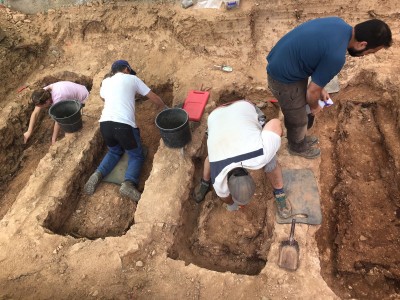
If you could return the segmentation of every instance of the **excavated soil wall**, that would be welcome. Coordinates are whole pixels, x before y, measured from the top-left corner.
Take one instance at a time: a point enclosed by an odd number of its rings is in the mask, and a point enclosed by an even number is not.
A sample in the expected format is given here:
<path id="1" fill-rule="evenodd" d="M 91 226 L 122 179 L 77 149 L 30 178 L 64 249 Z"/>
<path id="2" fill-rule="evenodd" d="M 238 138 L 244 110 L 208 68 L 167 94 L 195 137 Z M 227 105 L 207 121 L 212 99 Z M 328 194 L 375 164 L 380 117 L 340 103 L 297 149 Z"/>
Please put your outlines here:
<path id="1" fill-rule="evenodd" d="M 0 298 L 77 299 L 93 297 L 122 299 L 199 298 L 271 299 L 285 297 L 292 299 L 324 298 L 397 299 L 399 294 L 399 150 L 400 108 L 397 34 L 399 27 L 397 1 L 339 1 L 243 1 L 235 11 L 184 9 L 177 2 L 98 1 L 88 5 L 27 15 L 0 6 L 0 51 L 4 58 L 0 64 L 4 82 L 0 87 L 1 127 L 0 169 L 4 196 L 1 200 L 0 243 Z M 290 29 L 307 20 L 336 14 L 352 24 L 378 16 L 388 22 L 394 33 L 394 47 L 363 58 L 349 58 L 339 76 L 342 91 L 332 96 L 335 104 L 319 115 L 311 132 L 319 137 L 322 154 L 321 159 L 310 161 L 288 155 L 285 136 L 278 155 L 284 169 L 308 168 L 313 171 L 320 191 L 323 221 L 320 226 L 296 225 L 296 237 L 300 246 L 300 265 L 298 271 L 289 273 L 277 267 L 280 242 L 288 237 L 290 226 L 275 224 L 271 192 L 262 172 L 254 172 L 257 182 L 257 196 L 240 218 L 227 213 L 212 192 L 201 206 L 192 201 L 190 194 L 201 175 L 207 114 L 218 104 L 242 98 L 265 103 L 271 96 L 266 86 L 265 57 L 279 38 Z M 102 105 L 99 94 L 101 80 L 115 59 L 128 59 L 140 78 L 171 106 L 181 104 L 190 89 L 206 89 L 210 91 L 210 99 L 202 122 L 191 125 L 192 141 L 183 151 L 166 148 L 153 124 L 156 110 L 145 101 L 138 105 L 144 113 L 138 112 L 150 156 L 140 186 L 143 194 L 138 206 L 119 197 L 117 185 L 103 183 L 92 197 L 84 197 L 81 192 L 84 183 L 94 170 L 105 150 L 97 127 Z M 29 97 L 35 86 L 43 84 L 43 78 L 61 79 L 72 73 L 79 77 L 89 78 L 93 86 L 83 117 L 83 129 L 75 134 L 65 134 L 55 145 L 50 146 L 52 120 L 44 113 L 34 140 L 23 146 L 22 137 L 32 107 L 28 106 Z M 279 108 L 268 102 L 263 108 L 267 115 L 277 116 Z M 230 65 L 234 72 L 226 73 L 213 67 L 222 64 Z"/>
<path id="2" fill-rule="evenodd" d="M 332 284 L 338 289 L 341 284 L 348 292 L 341 294 L 355 297 L 375 299 L 384 298 L 389 294 L 398 292 L 399 279 L 398 250 L 400 243 L 398 238 L 400 222 L 399 209 L 400 202 L 399 169 L 400 146 L 399 128 L 397 120 L 399 110 L 397 93 L 389 94 L 386 90 L 381 90 L 374 76 L 364 77 L 369 85 L 349 87 L 337 94 L 338 104 L 327 116 L 322 116 L 320 132 L 328 132 L 330 146 L 325 147 L 328 153 L 323 158 L 320 168 L 333 173 L 321 180 L 324 209 L 324 215 L 327 220 L 317 235 L 320 247 L 323 268 L 321 272 L 337 274 L 337 280 Z M 328 119 L 334 117 L 334 121 Z"/>

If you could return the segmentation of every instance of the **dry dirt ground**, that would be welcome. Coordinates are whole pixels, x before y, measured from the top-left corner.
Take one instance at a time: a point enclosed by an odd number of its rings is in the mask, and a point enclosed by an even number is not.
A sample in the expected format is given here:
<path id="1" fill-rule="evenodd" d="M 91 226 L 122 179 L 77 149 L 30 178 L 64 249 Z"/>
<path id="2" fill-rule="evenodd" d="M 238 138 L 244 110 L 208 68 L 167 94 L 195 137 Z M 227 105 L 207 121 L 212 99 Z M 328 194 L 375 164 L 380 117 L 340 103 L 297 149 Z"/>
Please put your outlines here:
<path id="1" fill-rule="evenodd" d="M 397 0 L 266 1 L 243 0 L 235 10 L 182 8 L 177 1 L 104 1 L 28 15 L 0 6 L 0 42 L 2 83 L 0 87 L 0 299 L 348 299 L 400 299 L 400 157 L 399 42 L 400 6 Z M 280 117 L 279 108 L 268 102 L 272 97 L 266 86 L 265 56 L 280 37 L 295 26 L 309 19 L 333 15 L 340 16 L 351 24 L 375 17 L 383 19 L 391 26 L 395 42 L 392 48 L 364 58 L 349 58 L 339 77 L 341 91 L 332 95 L 335 104 L 322 112 L 311 131 L 320 138 L 321 158 L 311 161 L 288 155 L 285 136 L 278 157 L 284 169 L 308 168 L 313 171 L 319 187 L 323 221 L 319 226 L 299 224 L 296 228 L 296 238 L 300 245 L 300 267 L 295 273 L 282 270 L 277 265 L 279 242 L 288 238 L 290 226 L 276 224 L 271 189 L 262 171 L 253 172 L 257 182 L 256 196 L 246 210 L 227 213 L 212 191 L 200 206 L 190 197 L 194 184 L 200 179 L 205 150 L 206 115 L 217 105 L 232 100 L 246 98 L 257 103 L 269 117 Z M 171 106 L 181 105 L 190 89 L 210 89 L 210 99 L 201 122 L 190 124 L 192 140 L 184 149 L 170 149 L 165 146 L 155 125 L 156 108 L 144 99 L 139 99 L 137 113 L 144 143 L 149 150 L 140 186 L 143 193 L 138 205 L 120 197 L 117 184 L 102 183 L 94 195 L 89 197 L 82 194 L 82 187 L 106 151 L 99 133 L 98 120 L 103 106 L 98 93 L 101 81 L 115 59 L 127 59 L 145 82 Z M 63 134 L 55 145 L 49 145 L 53 123 L 47 113 L 43 113 L 31 140 L 24 146 L 22 136 L 33 108 L 28 101 L 33 89 L 58 80 L 70 80 L 82 83 L 91 88 L 91 94 L 83 113 L 83 127 L 79 132 Z M 211 67 L 222 64 L 233 66 L 233 73 L 224 73 Z"/>

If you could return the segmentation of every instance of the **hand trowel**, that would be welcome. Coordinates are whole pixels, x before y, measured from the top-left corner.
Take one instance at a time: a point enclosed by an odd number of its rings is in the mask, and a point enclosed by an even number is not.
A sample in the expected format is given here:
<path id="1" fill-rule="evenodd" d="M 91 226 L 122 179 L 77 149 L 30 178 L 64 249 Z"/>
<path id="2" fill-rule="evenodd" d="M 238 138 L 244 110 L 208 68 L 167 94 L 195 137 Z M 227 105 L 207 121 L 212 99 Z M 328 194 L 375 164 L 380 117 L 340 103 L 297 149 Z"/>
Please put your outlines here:
<path id="1" fill-rule="evenodd" d="M 281 242 L 279 255 L 278 266 L 285 269 L 293 271 L 297 270 L 299 261 L 299 246 L 298 242 L 294 239 L 294 235 L 296 220 L 292 219 L 291 229 L 290 233 L 289 240 L 283 241 Z"/>

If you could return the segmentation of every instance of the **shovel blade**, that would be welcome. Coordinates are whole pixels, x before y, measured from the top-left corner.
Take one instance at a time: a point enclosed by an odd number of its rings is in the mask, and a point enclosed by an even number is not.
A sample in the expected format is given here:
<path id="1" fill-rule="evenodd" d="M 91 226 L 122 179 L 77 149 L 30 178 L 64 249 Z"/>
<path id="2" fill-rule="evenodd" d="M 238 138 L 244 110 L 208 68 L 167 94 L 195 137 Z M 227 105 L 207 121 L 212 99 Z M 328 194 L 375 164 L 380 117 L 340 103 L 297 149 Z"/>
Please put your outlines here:
<path id="1" fill-rule="evenodd" d="M 278 264 L 279 267 L 289 270 L 293 271 L 297 270 L 299 262 L 299 246 L 297 242 L 298 241 L 291 241 L 293 242 L 285 241 L 281 243 L 280 248 Z"/>

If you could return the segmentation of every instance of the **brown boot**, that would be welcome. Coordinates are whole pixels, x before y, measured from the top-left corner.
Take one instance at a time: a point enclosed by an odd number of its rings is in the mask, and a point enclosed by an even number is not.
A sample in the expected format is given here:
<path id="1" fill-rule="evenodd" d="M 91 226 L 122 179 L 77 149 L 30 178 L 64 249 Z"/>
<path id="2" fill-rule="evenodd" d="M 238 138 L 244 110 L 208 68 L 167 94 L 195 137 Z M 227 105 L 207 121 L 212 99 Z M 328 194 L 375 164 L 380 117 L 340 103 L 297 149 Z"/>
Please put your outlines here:
<path id="1" fill-rule="evenodd" d="M 199 203 L 203 201 L 205 197 L 205 196 L 209 190 L 210 186 L 210 182 L 208 182 L 202 179 L 200 183 L 196 186 L 193 193 L 193 197 L 197 203 Z"/>
<path id="2" fill-rule="evenodd" d="M 292 155 L 300 156 L 308 159 L 312 159 L 316 158 L 320 156 L 320 149 L 314 148 L 310 148 L 304 151 L 300 152 L 299 152 L 292 150 L 289 147 L 289 153 Z"/>
<path id="3" fill-rule="evenodd" d="M 311 147 L 312 146 L 318 143 L 319 141 L 318 137 L 314 136 L 310 135 L 312 136 L 306 136 L 305 139 L 307 145 Z"/>
<path id="4" fill-rule="evenodd" d="M 316 148 L 312 148 L 309 144 L 311 142 L 315 142 L 315 138 L 309 137 L 305 137 L 303 141 L 299 143 L 289 143 L 288 146 L 288 150 L 291 155 L 295 155 L 303 157 L 308 159 L 312 159 L 316 158 L 320 156 L 320 149 Z"/>

